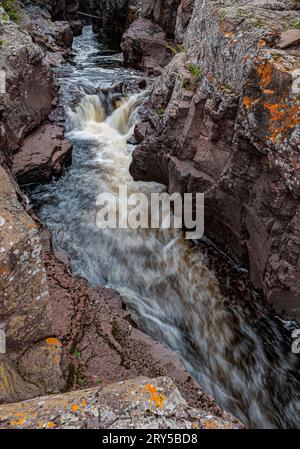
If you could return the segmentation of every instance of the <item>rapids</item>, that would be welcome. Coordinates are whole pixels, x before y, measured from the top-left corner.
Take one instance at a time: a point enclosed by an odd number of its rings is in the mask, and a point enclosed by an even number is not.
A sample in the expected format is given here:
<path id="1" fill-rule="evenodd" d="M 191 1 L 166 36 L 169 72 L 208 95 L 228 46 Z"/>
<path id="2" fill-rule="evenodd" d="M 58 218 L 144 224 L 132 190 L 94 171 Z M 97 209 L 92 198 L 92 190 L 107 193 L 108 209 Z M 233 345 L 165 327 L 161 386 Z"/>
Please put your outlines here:
<path id="1" fill-rule="evenodd" d="M 165 187 L 152 183 L 134 183 L 128 171 L 133 147 L 127 143 L 133 132 L 134 125 L 138 117 L 138 108 L 147 93 L 141 92 L 117 102 L 111 102 L 109 110 L 103 103 L 103 96 L 96 93 L 99 84 L 103 89 L 120 81 L 134 79 L 139 75 L 122 67 L 120 58 L 104 46 L 87 26 L 83 35 L 75 39 L 73 59 L 58 71 L 64 101 L 68 116 L 67 135 L 74 145 L 73 163 L 60 178 L 31 190 L 30 198 L 41 221 L 52 231 L 56 247 L 68 251 L 73 271 L 88 279 L 94 285 L 103 285 L 117 289 L 132 312 L 133 317 L 141 329 L 179 353 L 187 369 L 205 390 L 214 396 L 219 405 L 237 417 L 248 426 L 270 428 L 300 426 L 300 356 L 292 353 L 291 329 L 296 325 L 283 321 L 268 311 L 253 292 L 240 296 L 226 295 L 220 279 L 209 263 L 205 245 L 193 245 L 185 239 L 181 231 L 137 229 L 99 229 L 96 225 L 97 195 L 102 192 L 117 193 L 119 185 L 127 185 L 129 192 L 161 192 Z M 84 94 L 83 86 L 92 92 Z M 215 265 L 222 263 L 216 258 Z"/>

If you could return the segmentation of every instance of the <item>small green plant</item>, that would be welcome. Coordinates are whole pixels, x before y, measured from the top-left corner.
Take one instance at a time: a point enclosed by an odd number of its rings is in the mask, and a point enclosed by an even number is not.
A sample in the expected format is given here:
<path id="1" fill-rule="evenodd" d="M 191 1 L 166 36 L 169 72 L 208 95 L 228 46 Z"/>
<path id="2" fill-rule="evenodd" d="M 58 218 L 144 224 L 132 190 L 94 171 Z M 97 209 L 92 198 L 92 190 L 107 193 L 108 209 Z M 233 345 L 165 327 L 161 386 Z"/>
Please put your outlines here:
<path id="1" fill-rule="evenodd" d="M 272 54 L 272 57 L 275 62 L 279 62 L 281 60 L 282 56 L 279 54 Z"/>
<path id="2" fill-rule="evenodd" d="M 195 64 L 191 63 L 190 62 L 187 66 L 187 67 L 189 71 L 193 76 L 198 83 L 200 81 L 202 77 L 202 73 L 200 67 Z"/>
<path id="3" fill-rule="evenodd" d="M 183 76 L 181 76 L 180 79 L 181 83 L 181 87 L 185 89 L 190 90 L 192 89 L 191 81 L 187 78 Z"/>
<path id="4" fill-rule="evenodd" d="M 86 383 L 86 379 L 83 377 L 78 377 L 77 381 L 80 386 L 84 386 Z"/>
<path id="5" fill-rule="evenodd" d="M 0 7 L 1 5 L 4 9 L 10 20 L 11 20 L 17 23 L 20 18 L 19 13 L 17 7 L 16 0 L 0 0 Z"/>
<path id="6" fill-rule="evenodd" d="M 296 20 L 298 21 L 294 22 L 293 27 L 297 29 L 300 29 L 300 20 Z"/>
<path id="7" fill-rule="evenodd" d="M 165 112 L 165 108 L 161 107 L 157 110 L 157 113 L 159 117 L 160 118 L 162 118 L 163 117 Z"/>
<path id="8" fill-rule="evenodd" d="M 81 352 L 76 348 L 74 352 L 74 354 L 79 360 L 81 357 Z"/>

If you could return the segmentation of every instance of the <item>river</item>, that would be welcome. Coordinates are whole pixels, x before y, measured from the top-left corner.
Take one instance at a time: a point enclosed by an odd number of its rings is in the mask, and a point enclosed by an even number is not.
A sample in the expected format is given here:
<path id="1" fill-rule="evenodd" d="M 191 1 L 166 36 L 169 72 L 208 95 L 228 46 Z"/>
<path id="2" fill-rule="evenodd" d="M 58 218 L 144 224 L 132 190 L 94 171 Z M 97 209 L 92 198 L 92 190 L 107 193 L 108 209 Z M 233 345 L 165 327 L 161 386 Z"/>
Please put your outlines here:
<path id="1" fill-rule="evenodd" d="M 133 146 L 127 143 L 133 131 L 138 109 L 146 93 L 137 93 L 118 101 L 109 101 L 97 93 L 98 86 L 104 89 L 122 81 L 136 79 L 141 75 L 123 67 L 120 56 L 111 51 L 86 27 L 82 36 L 76 37 L 73 48 L 74 57 L 57 71 L 63 99 L 67 112 L 67 136 L 74 145 L 73 161 L 60 178 L 30 190 L 30 198 L 41 221 L 52 231 L 55 245 L 68 253 L 73 271 L 86 278 L 94 285 L 103 285 L 117 289 L 123 297 L 139 327 L 147 333 L 179 353 L 187 369 L 208 394 L 212 394 L 220 406 L 230 412 L 248 426 L 268 428 L 285 427 L 300 427 L 300 355 L 291 353 L 293 323 L 284 322 L 266 309 L 258 296 L 247 287 L 235 291 L 235 285 L 243 286 L 244 272 L 235 270 L 237 278 L 233 283 L 230 275 L 220 273 L 226 264 L 223 258 L 203 244 L 193 245 L 185 239 L 181 231 L 137 229 L 99 229 L 96 224 L 97 196 L 104 191 L 117 195 L 118 185 L 127 185 L 129 192 L 142 192 L 146 194 L 162 191 L 163 187 L 153 183 L 135 183 L 128 172 Z"/>

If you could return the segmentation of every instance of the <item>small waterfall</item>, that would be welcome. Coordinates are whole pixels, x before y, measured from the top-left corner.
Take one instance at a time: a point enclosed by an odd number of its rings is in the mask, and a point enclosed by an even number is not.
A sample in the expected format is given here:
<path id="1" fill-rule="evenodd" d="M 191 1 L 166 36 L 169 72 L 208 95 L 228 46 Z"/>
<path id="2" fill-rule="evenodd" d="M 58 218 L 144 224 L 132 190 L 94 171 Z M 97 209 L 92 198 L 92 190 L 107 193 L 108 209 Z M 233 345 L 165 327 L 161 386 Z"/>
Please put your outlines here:
<path id="1" fill-rule="evenodd" d="M 161 192 L 164 188 L 156 183 L 134 183 L 128 171 L 132 148 L 126 143 L 132 134 L 138 108 L 146 93 L 142 92 L 111 103 L 108 109 L 100 94 L 86 95 L 74 110 L 69 110 L 70 128 L 68 136 L 74 145 L 74 157 L 72 166 L 63 177 L 33 193 L 31 198 L 40 205 L 37 211 L 41 219 L 52 231 L 56 246 L 67 251 L 70 257 L 73 270 L 86 278 L 94 285 L 104 285 L 118 289 L 131 310 L 138 325 L 156 339 L 166 344 L 179 353 L 188 370 L 204 389 L 215 397 L 218 403 L 249 426 L 267 428 L 300 426 L 300 357 L 291 352 L 291 334 L 285 323 L 267 312 L 254 295 L 229 299 L 223 291 L 215 273 L 209 266 L 206 254 L 185 240 L 181 231 L 141 229 L 99 229 L 96 225 L 96 198 L 99 193 L 111 192 L 117 195 L 118 185 L 127 185 L 129 192 L 142 192 L 148 195 L 153 192 Z M 90 48 L 85 41 L 92 38 L 85 35 L 75 39 L 79 56 L 81 47 L 88 48 L 85 56 L 80 56 L 80 67 L 71 74 L 69 84 L 63 79 L 64 90 L 69 92 L 78 81 L 82 82 L 82 74 L 90 73 L 89 81 L 94 79 L 94 72 L 90 62 Z M 100 73 L 106 83 L 121 69 L 116 68 L 110 72 Z M 131 75 L 123 69 L 123 77 Z"/>

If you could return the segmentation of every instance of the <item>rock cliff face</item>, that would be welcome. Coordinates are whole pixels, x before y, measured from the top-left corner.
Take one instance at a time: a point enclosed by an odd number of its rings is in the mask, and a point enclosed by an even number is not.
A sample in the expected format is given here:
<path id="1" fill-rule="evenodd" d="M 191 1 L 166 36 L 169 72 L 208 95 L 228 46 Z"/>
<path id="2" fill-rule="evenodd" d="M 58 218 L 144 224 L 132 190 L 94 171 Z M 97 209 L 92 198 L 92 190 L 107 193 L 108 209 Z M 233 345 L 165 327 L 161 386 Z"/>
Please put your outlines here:
<path id="1" fill-rule="evenodd" d="M 157 181 L 166 184 L 170 192 L 205 192 L 205 226 L 207 235 L 236 259 L 250 266 L 252 284 L 263 291 L 267 300 L 283 315 L 300 319 L 299 211 L 300 113 L 299 76 L 299 1 L 230 1 L 196 0 L 180 2 L 174 39 L 184 44 L 156 82 L 144 115 L 144 122 L 137 126 L 136 136 L 140 143 L 134 152 L 131 172 L 135 180 Z"/>
<path id="2" fill-rule="evenodd" d="M 48 0 L 44 1 L 40 0 L 24 0 L 23 2 L 26 6 L 30 6 L 33 4 L 46 9 L 50 14 L 53 21 L 59 21 L 66 20 L 69 22 L 72 29 L 75 35 L 81 34 L 83 24 L 81 18 L 78 14 L 80 4 L 79 0 Z"/>
<path id="3" fill-rule="evenodd" d="M 112 42 L 119 44 L 123 34 L 128 27 L 139 15 L 139 0 L 89 0 L 85 1 L 81 1 L 81 8 L 84 12 L 94 16 L 92 20 L 94 31 L 102 36 L 102 37 L 107 38 Z"/>

